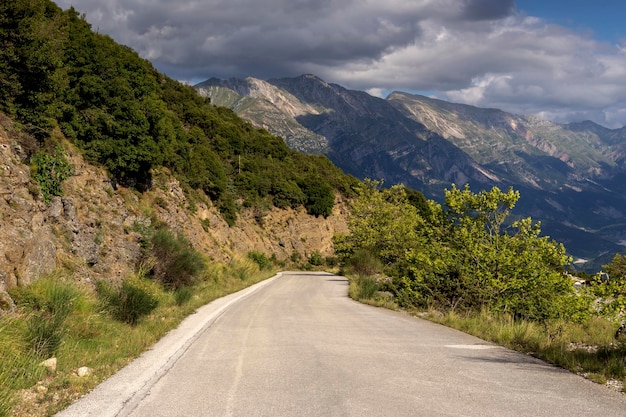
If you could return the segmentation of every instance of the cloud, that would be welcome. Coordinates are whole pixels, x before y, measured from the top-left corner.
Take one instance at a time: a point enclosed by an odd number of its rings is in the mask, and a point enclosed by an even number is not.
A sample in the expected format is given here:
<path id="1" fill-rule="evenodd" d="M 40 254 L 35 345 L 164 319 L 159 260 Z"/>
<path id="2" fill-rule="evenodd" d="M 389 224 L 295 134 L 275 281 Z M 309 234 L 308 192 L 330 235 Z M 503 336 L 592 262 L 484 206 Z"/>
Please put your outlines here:
<path id="1" fill-rule="evenodd" d="M 497 107 L 511 112 L 540 114 L 562 122 L 588 116 L 599 123 L 614 127 L 626 125 L 626 48 L 597 41 L 592 38 L 517 12 L 513 0 L 311 0 L 181 0 L 174 3 L 164 0 L 59 0 L 59 6 L 66 8 L 72 4 L 98 30 L 131 47 L 154 63 L 157 68 L 178 79 L 199 81 L 212 77 L 220 78 L 254 76 L 263 79 L 313 73 L 327 80 L 347 87 L 381 94 L 393 90 L 430 92 L 441 98 L 486 107 Z"/>

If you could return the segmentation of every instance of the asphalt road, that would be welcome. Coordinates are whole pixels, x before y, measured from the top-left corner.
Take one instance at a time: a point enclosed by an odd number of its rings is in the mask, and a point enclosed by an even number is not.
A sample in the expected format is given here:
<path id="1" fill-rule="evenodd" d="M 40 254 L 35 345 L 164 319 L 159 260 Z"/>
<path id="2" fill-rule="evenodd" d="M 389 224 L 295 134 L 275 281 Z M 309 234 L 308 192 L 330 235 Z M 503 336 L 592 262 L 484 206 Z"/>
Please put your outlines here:
<path id="1" fill-rule="evenodd" d="M 63 417 L 80 416 L 184 417 L 267 416 L 534 416 L 626 416 L 626 396 L 530 357 L 491 344 L 460 332 L 400 313 L 362 305 L 347 298 L 347 280 L 335 275 L 314 273 L 284 273 L 274 279 L 206 306 L 137 361 L 98 387 L 92 393 L 59 415 Z"/>

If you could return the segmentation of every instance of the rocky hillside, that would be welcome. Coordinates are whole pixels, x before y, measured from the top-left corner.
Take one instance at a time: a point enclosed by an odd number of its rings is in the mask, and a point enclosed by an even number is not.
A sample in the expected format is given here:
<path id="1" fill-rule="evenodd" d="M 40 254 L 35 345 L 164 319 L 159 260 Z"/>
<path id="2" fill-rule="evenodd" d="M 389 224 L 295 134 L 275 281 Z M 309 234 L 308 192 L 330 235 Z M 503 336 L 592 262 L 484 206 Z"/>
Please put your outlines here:
<path id="1" fill-rule="evenodd" d="M 486 166 L 511 183 L 523 183 L 534 188 L 549 189 L 562 187 L 564 183 L 571 187 L 586 188 L 588 179 L 606 179 L 623 170 L 623 163 L 626 156 L 626 129 L 610 130 L 590 122 L 569 125 L 560 125 L 529 116 L 514 115 L 497 109 L 485 109 L 433 99 L 419 95 L 394 92 L 386 100 L 408 117 L 421 123 L 430 130 L 438 133 L 466 152 L 480 164 Z"/>
<path id="2" fill-rule="evenodd" d="M 302 102 L 291 94 L 274 86 L 268 82 L 252 78 L 244 80 L 233 79 L 226 82 L 229 88 L 222 88 L 223 82 L 214 78 L 197 85 L 198 90 L 201 95 L 211 98 L 218 105 L 231 108 L 240 116 L 247 120 L 254 120 L 256 125 L 267 130 L 273 134 L 279 134 L 292 149 L 311 154 L 322 154 L 328 151 L 328 141 L 324 136 L 317 134 L 306 128 L 296 121 L 296 117 L 308 114 L 320 114 L 323 110 Z"/>
<path id="3" fill-rule="evenodd" d="M 191 211 L 190 205 L 177 180 L 165 169 L 154 172 L 154 186 L 151 191 L 141 193 L 119 186 L 114 187 L 103 170 L 85 162 L 81 154 L 68 144 L 64 145 L 73 169 L 73 175 L 63 184 L 64 196 L 53 198 L 49 204 L 44 203 L 36 183 L 31 180 L 30 167 L 23 162 L 26 158 L 28 138 L 14 130 L 12 121 L 2 115 L 0 126 L 0 150 L 2 161 L 0 168 L 0 209 L 3 232 L 0 236 L 0 282 L 1 306 L 11 304 L 5 289 L 12 286 L 27 284 L 60 267 L 71 272 L 81 280 L 120 279 L 135 271 L 141 254 L 141 230 L 157 222 L 167 224 L 172 230 L 183 233 L 196 249 L 204 253 L 216 262 L 228 262 L 235 257 L 244 256 L 250 251 L 258 251 L 282 260 L 288 259 L 296 252 L 303 260 L 316 251 L 326 256 L 332 253 L 332 237 L 335 232 L 346 232 L 346 207 L 339 196 L 332 213 L 327 219 L 308 215 L 303 207 L 296 209 L 267 209 L 251 208 L 243 211 L 234 227 L 230 227 L 208 198 L 195 202 L 196 207 Z"/>
<path id="4" fill-rule="evenodd" d="M 402 183 L 423 192 L 429 197 L 441 200 L 444 189 L 455 183 L 459 185 L 469 183 L 475 189 L 497 186 L 503 189 L 513 186 L 523 195 L 516 210 L 518 215 L 540 220 L 545 233 L 565 244 L 570 253 L 584 262 L 595 260 L 588 269 L 596 269 L 614 253 L 621 252 L 626 241 L 626 225 L 623 221 L 626 204 L 626 128 L 613 130 L 588 122 L 560 125 L 529 116 L 514 115 L 497 109 L 483 109 L 399 92 L 393 93 L 385 100 L 328 83 L 311 74 L 300 77 L 262 81 L 251 78 L 243 80 L 211 80 L 196 86 L 216 104 L 229 106 L 250 122 L 280 136 L 292 135 L 297 129 L 286 130 L 282 124 L 272 124 L 268 117 L 258 118 L 265 112 L 259 102 L 272 107 L 271 119 L 292 118 L 307 132 L 299 139 L 306 143 L 313 134 L 322 135 L 329 143 L 325 153 L 335 164 L 357 177 L 384 179 L 388 184 Z M 232 103 L 245 101 L 247 105 L 245 112 Z"/>

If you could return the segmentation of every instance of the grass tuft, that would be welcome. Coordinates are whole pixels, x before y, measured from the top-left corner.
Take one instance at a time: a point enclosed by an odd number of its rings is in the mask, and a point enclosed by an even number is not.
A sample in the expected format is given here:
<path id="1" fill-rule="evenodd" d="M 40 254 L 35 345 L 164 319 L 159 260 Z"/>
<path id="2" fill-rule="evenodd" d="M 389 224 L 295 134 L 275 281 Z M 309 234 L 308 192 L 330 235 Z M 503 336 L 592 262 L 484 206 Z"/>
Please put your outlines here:
<path id="1" fill-rule="evenodd" d="M 155 292 L 157 291 L 148 279 L 138 278 L 136 279 L 126 279 L 122 281 L 121 285 L 117 287 L 108 283 L 101 281 L 97 283 L 97 292 L 106 310 L 116 319 L 127 324 L 136 325 L 140 318 L 150 313 L 157 307 L 159 302 Z"/>

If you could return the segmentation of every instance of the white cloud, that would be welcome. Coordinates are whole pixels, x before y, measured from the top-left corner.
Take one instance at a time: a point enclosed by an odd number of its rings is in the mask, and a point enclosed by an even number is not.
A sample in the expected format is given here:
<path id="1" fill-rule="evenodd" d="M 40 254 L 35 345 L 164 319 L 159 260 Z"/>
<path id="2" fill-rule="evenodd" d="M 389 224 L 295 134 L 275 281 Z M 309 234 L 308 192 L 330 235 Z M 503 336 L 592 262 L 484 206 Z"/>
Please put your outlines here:
<path id="1" fill-rule="evenodd" d="M 336 0 L 181 0 L 174 3 L 164 0 L 59 0 L 61 7 L 73 6 L 80 12 L 85 12 L 94 28 L 133 48 L 169 75 L 182 80 L 254 76 L 262 79 L 313 73 L 331 82 L 377 94 L 392 90 L 432 92 L 441 98 L 521 113 L 541 114 L 559 121 L 567 121 L 585 117 L 612 127 L 626 125 L 626 54 L 624 45 L 610 45 L 533 17 L 516 14 L 513 0 Z"/>

